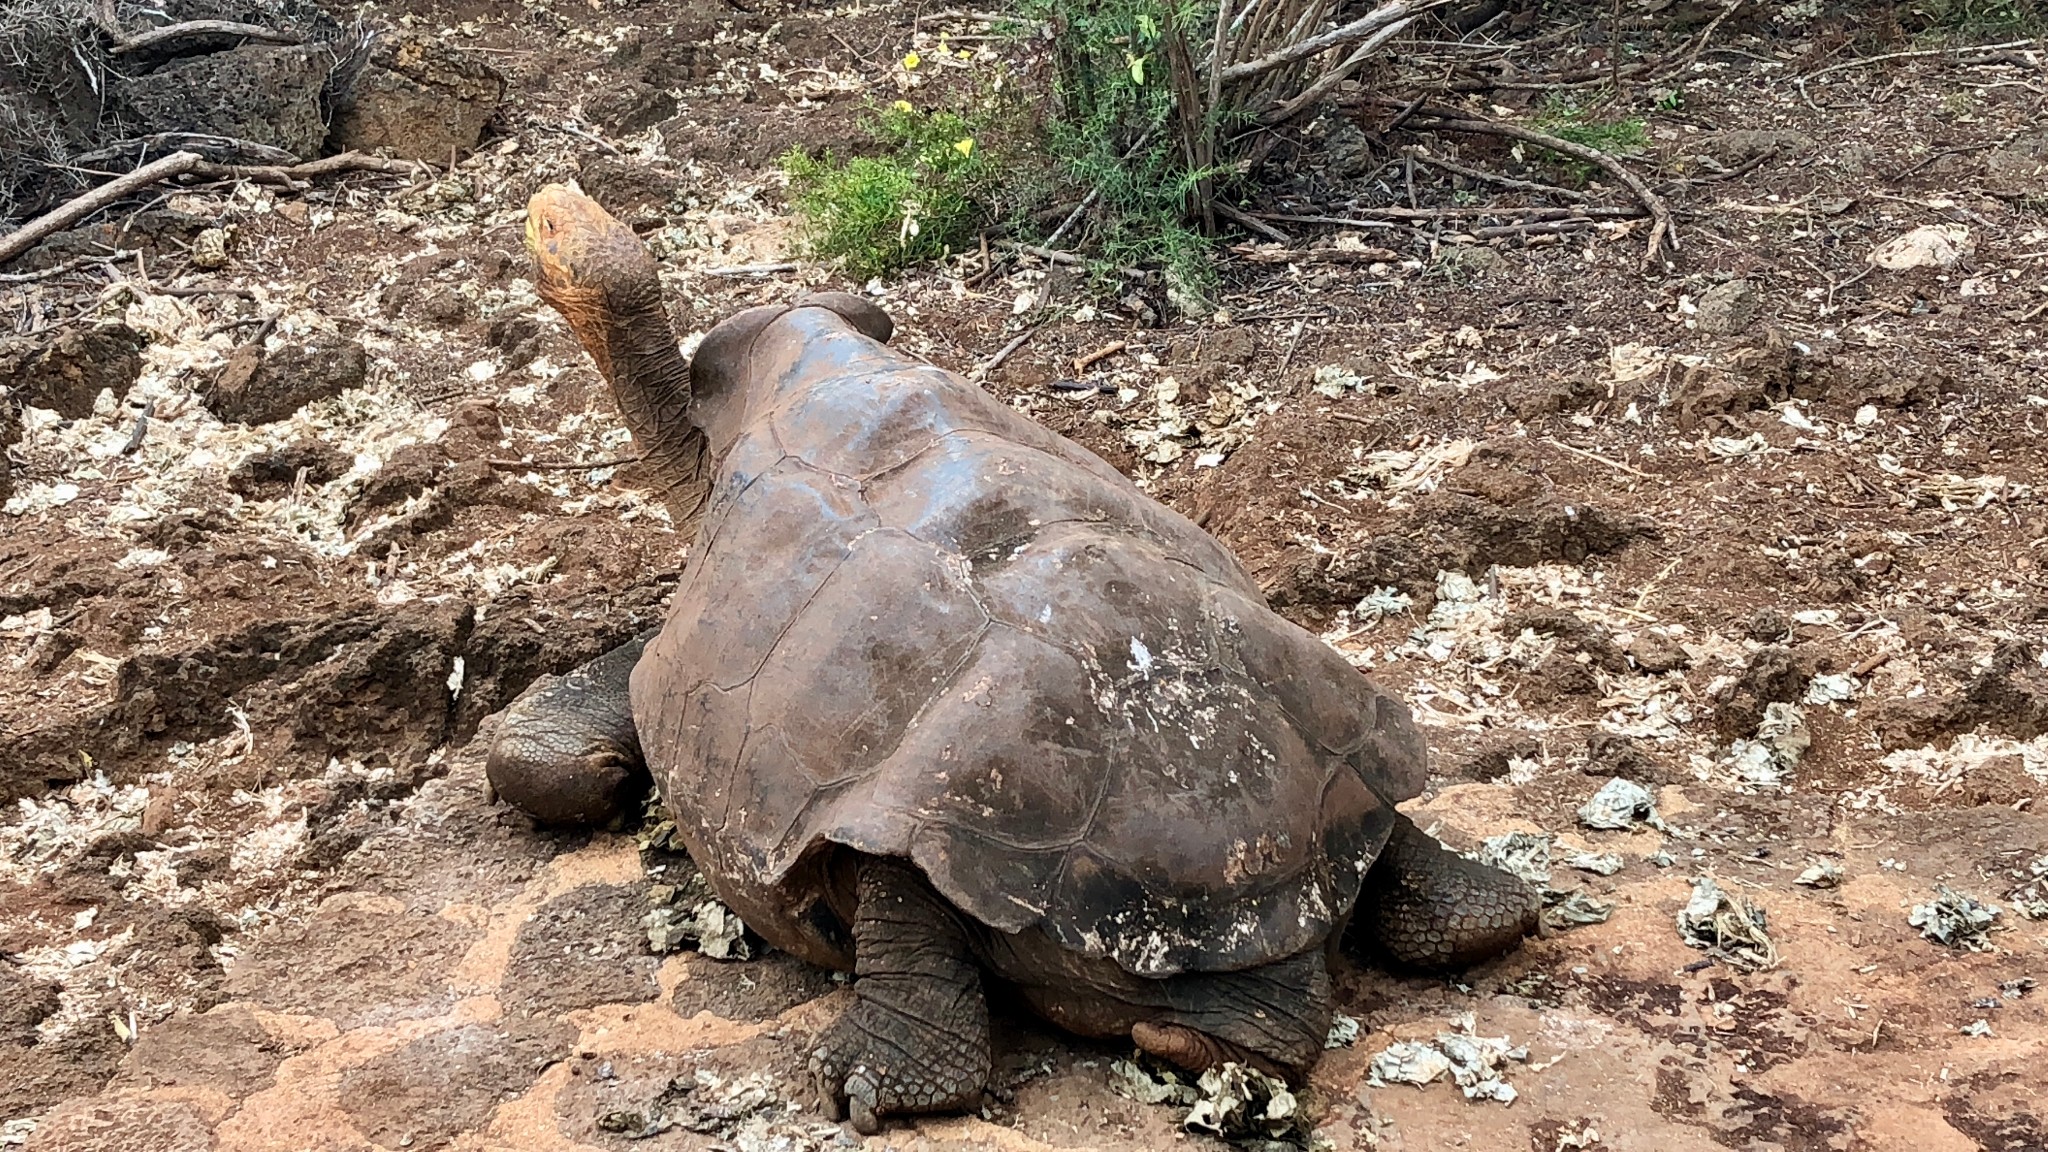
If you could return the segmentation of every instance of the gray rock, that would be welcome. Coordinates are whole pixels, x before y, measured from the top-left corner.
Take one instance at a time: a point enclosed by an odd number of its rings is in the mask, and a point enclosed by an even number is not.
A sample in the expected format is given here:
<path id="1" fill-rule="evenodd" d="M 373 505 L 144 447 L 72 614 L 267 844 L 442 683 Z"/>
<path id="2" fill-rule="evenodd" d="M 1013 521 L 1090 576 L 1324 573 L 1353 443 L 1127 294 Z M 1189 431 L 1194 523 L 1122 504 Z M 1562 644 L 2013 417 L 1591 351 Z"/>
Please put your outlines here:
<path id="1" fill-rule="evenodd" d="M 250 46 L 177 60 L 153 72 L 127 80 L 118 90 L 125 117 L 136 135 L 163 132 L 205 132 L 278 148 L 306 160 L 317 156 L 329 131 L 319 100 L 333 63 L 332 53 L 320 46 Z"/>
<path id="2" fill-rule="evenodd" d="M 2001 184 L 2028 187 L 2037 192 L 2048 190 L 2048 133 L 2034 133 L 2019 137 L 1988 154 L 1985 163 L 1986 171 Z"/>
<path id="3" fill-rule="evenodd" d="M 385 150 L 404 158 L 446 162 L 451 152 L 466 153 L 475 149 L 505 90 L 503 75 L 476 58 L 425 36 L 403 36 L 381 43 L 336 110 L 332 142 L 338 149 Z"/>
<path id="4" fill-rule="evenodd" d="M 1730 336 L 1741 334 L 1753 324 L 1759 311 L 1759 298 L 1753 284 L 1745 279 L 1734 279 L 1715 286 L 1702 295 L 1698 302 L 1697 324 L 1700 330 L 1713 334 Z"/>

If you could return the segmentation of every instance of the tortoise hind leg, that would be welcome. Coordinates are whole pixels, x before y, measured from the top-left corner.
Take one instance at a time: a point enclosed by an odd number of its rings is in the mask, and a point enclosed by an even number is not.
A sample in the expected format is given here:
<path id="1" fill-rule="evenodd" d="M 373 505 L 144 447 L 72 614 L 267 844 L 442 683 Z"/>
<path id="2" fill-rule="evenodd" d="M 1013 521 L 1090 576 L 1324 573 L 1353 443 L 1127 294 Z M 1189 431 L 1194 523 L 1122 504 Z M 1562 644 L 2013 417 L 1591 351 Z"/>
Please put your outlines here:
<path id="1" fill-rule="evenodd" d="M 647 782 L 647 771 L 632 718 L 629 687 L 630 673 L 654 632 L 649 632 L 559 677 L 545 677 L 506 710 L 486 760 L 486 779 L 497 796 L 542 824 L 603 825 L 625 814 Z"/>
<path id="2" fill-rule="evenodd" d="M 1364 930 L 1370 943 L 1401 966 L 1423 969 L 1445 969 L 1473 964 L 1508 951 L 1536 929 L 1541 906 L 1537 894 L 1517 876 L 1456 854 L 1418 828 L 1406 815 L 1397 815 L 1390 839 L 1366 878 L 1353 931 Z"/>
<path id="3" fill-rule="evenodd" d="M 855 918 L 855 1002 L 828 1031 L 810 1061 L 826 1114 L 835 1119 L 848 1115 L 863 1136 L 879 1132 L 881 1117 L 891 1114 L 949 1111 L 974 1106 L 986 1088 L 991 1068 L 988 1009 L 967 937 L 955 913 L 915 870 L 897 861 L 866 857 L 859 859 Z"/>

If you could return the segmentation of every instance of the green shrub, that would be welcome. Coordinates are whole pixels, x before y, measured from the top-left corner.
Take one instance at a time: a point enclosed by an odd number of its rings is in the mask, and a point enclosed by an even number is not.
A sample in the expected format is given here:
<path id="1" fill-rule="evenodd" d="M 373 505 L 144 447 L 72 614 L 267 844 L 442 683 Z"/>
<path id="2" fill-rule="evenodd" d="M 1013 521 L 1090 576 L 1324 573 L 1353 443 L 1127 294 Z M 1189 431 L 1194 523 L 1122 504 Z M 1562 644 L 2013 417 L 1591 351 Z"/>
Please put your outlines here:
<path id="1" fill-rule="evenodd" d="M 1649 140 L 1647 121 L 1640 117 L 1625 117 L 1611 120 L 1599 118 L 1594 110 L 1554 98 L 1539 113 L 1536 122 L 1540 129 L 1563 140 L 1612 154 L 1626 154 L 1646 146 Z M 1539 148 L 1540 154 L 1576 184 L 1585 184 L 1598 171 L 1597 166 Z"/>
<path id="2" fill-rule="evenodd" d="M 795 149 L 781 157 L 810 248 L 819 256 L 841 261 L 848 271 L 864 277 L 886 274 L 916 263 L 940 259 L 966 245 L 990 219 L 998 170 L 977 138 L 976 126 L 956 113 L 920 111 L 902 100 L 872 117 L 869 132 L 889 148 L 888 155 L 837 160 L 828 152 L 816 157 Z"/>
<path id="3" fill-rule="evenodd" d="M 1204 308 L 1216 281 L 1209 245 L 1190 221 L 1190 201 L 1199 186 L 1232 176 L 1229 170 L 1195 168 L 1183 146 L 1169 36 L 1175 28 L 1196 29 L 1214 21 L 1215 6 L 1181 0 L 1023 0 L 1024 15 L 1051 28 L 1054 47 L 1056 113 L 1046 125 L 1047 149 L 1059 181 L 1083 195 L 1096 191 L 1096 205 L 1081 228 L 1062 241 L 1095 254 L 1098 277 L 1119 278 L 1121 268 L 1136 266 L 1160 270 L 1174 304 L 1189 312 Z"/>

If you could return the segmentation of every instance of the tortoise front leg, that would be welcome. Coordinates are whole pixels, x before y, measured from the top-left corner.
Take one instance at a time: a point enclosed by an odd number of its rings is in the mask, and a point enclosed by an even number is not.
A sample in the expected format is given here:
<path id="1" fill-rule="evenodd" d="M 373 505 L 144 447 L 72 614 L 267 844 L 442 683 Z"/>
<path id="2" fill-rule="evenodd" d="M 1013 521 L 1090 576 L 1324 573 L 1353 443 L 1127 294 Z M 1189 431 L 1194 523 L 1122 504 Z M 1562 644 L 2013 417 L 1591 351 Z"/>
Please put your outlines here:
<path id="1" fill-rule="evenodd" d="M 862 1135 L 878 1133 L 883 1115 L 957 1110 L 976 1105 L 987 1085 L 991 1067 L 988 1012 L 977 967 L 956 912 L 939 897 L 916 870 L 898 861 L 864 857 L 859 862 L 855 919 L 855 1002 L 829 1030 L 811 1060 L 825 1112 L 835 1120 L 849 1115 Z"/>
<path id="2" fill-rule="evenodd" d="M 498 797 L 543 824 L 603 825 L 625 814 L 647 782 L 647 772 L 631 713 L 629 675 L 654 632 L 649 632 L 561 676 L 542 678 L 506 710 L 486 760 L 486 779 Z"/>
<path id="3" fill-rule="evenodd" d="M 1517 876 L 1455 853 L 1417 827 L 1406 815 L 1397 815 L 1391 836 L 1365 880 L 1352 930 L 1367 934 L 1362 944 L 1375 948 L 1402 966 L 1423 969 L 1442 969 L 1471 965 L 1508 951 L 1537 929 L 1540 901 L 1536 892 Z"/>

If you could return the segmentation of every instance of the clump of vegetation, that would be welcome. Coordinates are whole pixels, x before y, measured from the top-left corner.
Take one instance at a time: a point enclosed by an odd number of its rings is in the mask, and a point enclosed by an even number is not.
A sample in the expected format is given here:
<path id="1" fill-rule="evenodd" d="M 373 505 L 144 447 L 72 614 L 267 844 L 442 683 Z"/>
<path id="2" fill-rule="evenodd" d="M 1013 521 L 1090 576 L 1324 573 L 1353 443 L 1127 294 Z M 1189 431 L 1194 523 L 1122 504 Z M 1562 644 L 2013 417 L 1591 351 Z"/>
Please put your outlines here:
<path id="1" fill-rule="evenodd" d="M 1909 29 L 1934 36 L 1946 34 L 1970 36 L 1993 35 L 2032 36 L 2048 28 L 2048 14 L 2037 0 L 1918 0 L 1909 6 L 1900 23 Z"/>
<path id="2" fill-rule="evenodd" d="M 1646 119 L 1630 116 L 1603 120 L 1594 109 L 1554 98 L 1538 114 L 1537 126 L 1549 134 L 1566 141 L 1616 155 L 1625 155 L 1646 146 L 1649 139 Z M 1574 183 L 1585 184 L 1598 171 L 1597 167 L 1584 161 L 1540 150 L 1543 157 L 1552 163 Z"/>
<path id="3" fill-rule="evenodd" d="M 1159 268 L 1171 300 L 1184 310 L 1197 310 L 1209 296 L 1216 280 L 1207 242 L 1194 226 L 1193 202 L 1238 172 L 1212 164 L 1202 167 L 1186 144 L 1184 117 L 1199 112 L 1183 107 L 1184 86 L 1173 83 L 1174 56 L 1187 50 L 1180 30 L 1214 15 L 1188 0 L 1027 0 L 1026 15 L 1053 28 L 1057 113 L 1047 127 L 1047 149 L 1060 179 L 1073 188 L 1093 191 L 1094 203 L 1074 241 L 1097 255 L 1098 276 L 1113 276 L 1123 267 Z"/>
<path id="4" fill-rule="evenodd" d="M 828 152 L 815 157 L 797 148 L 781 157 L 812 250 L 819 256 L 841 261 L 848 271 L 863 277 L 883 275 L 914 264 L 941 258 L 966 246 L 994 215 L 999 168 L 977 137 L 977 124 L 954 112 L 920 110 L 900 100 L 872 117 L 868 131 L 889 150 L 883 155 L 836 159 Z"/>

